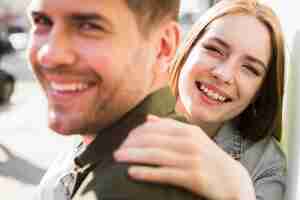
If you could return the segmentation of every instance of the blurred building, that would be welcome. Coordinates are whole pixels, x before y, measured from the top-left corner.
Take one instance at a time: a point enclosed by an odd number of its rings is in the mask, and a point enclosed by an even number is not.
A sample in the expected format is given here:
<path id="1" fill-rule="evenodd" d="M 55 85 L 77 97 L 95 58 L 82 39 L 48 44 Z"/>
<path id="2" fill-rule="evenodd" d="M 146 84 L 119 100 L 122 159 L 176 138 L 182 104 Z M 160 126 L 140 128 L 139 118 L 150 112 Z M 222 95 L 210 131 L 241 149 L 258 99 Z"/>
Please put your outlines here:
<path id="1" fill-rule="evenodd" d="M 180 17 L 180 21 L 182 25 L 185 32 L 190 28 L 190 27 L 198 18 L 202 14 L 213 4 L 214 0 L 190 0 L 186 1 L 182 0 L 181 11 Z"/>
<path id="2" fill-rule="evenodd" d="M 26 7 L 30 1 L 31 0 L 0 0 L 0 21 L 2 25 L 9 25 L 9 28 L 10 26 L 12 30 L 10 31 L 15 32 L 13 28 L 17 28 L 17 30 L 15 31 L 19 32 L 19 28 L 25 29 L 28 25 L 28 23 L 26 19 Z"/>

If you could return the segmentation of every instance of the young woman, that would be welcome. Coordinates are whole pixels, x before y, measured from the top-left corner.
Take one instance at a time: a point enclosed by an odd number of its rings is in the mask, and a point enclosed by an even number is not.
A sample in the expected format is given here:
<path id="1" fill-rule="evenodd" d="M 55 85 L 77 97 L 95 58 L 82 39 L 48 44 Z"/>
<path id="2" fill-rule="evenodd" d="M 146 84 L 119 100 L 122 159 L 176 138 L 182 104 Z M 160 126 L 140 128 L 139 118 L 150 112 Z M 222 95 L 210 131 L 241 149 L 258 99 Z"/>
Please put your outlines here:
<path id="1" fill-rule="evenodd" d="M 177 99 L 177 110 L 185 115 L 189 122 L 197 126 L 189 125 L 169 119 L 162 119 L 150 115 L 148 122 L 134 130 L 116 153 L 115 157 L 117 161 L 146 164 L 148 165 L 132 166 L 129 170 L 129 175 L 134 179 L 153 182 L 169 184 L 182 187 L 207 199 L 253 199 L 278 200 L 283 199 L 285 189 L 286 167 L 286 159 L 275 139 L 280 140 L 280 135 L 284 78 L 284 49 L 283 36 L 278 19 L 270 8 L 261 4 L 254 0 L 224 0 L 217 4 L 200 18 L 178 52 L 171 70 L 171 86 Z"/>

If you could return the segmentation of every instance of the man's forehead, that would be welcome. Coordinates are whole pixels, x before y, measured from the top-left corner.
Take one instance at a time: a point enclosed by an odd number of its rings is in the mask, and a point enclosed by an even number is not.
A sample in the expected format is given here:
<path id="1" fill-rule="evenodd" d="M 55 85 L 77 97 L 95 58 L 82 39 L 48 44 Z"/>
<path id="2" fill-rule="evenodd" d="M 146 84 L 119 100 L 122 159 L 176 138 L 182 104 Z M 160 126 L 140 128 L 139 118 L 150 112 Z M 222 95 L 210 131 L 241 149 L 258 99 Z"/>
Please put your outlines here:
<path id="1" fill-rule="evenodd" d="M 121 11 L 119 10 L 125 10 L 123 9 L 128 7 L 126 5 L 124 1 L 125 0 L 112 0 L 114 1 L 108 0 L 76 0 L 76 2 L 73 1 L 75 0 L 32 0 L 28 7 L 29 12 L 30 11 L 43 11 L 48 12 L 63 13 L 63 14 L 83 12 L 84 13 L 88 13 L 92 12 L 97 13 L 113 12 L 116 13 Z"/>
<path id="2" fill-rule="evenodd" d="M 46 16 L 53 20 L 59 19 L 60 20 L 65 20 L 62 22 L 87 21 L 91 21 L 91 20 L 99 22 L 106 24 L 110 31 L 118 29 L 123 29 L 128 20 L 134 16 L 132 12 L 129 9 L 124 0 L 76 0 L 76 4 L 73 0 L 32 0 L 28 8 L 28 15 L 31 16 L 37 14 L 41 14 L 42 16 Z"/>

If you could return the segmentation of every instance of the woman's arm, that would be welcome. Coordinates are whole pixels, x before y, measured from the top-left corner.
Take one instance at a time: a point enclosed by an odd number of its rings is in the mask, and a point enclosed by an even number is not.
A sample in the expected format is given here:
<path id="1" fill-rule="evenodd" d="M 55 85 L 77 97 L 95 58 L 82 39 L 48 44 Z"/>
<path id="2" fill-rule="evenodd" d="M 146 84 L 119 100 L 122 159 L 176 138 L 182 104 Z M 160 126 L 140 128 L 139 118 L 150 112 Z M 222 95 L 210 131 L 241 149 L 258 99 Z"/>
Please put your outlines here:
<path id="1" fill-rule="evenodd" d="M 132 131 L 126 140 L 115 154 L 115 159 L 120 162 L 128 162 L 141 164 L 145 165 L 135 165 L 129 168 L 129 175 L 133 178 L 138 180 L 161 183 L 169 184 L 182 187 L 204 198 L 214 200 L 224 200 L 228 199 L 233 200 L 237 199 L 250 200 L 256 199 L 252 182 L 246 169 L 220 148 L 198 127 L 186 124 L 170 119 L 162 119 L 154 117 L 150 117 L 146 123 Z"/>

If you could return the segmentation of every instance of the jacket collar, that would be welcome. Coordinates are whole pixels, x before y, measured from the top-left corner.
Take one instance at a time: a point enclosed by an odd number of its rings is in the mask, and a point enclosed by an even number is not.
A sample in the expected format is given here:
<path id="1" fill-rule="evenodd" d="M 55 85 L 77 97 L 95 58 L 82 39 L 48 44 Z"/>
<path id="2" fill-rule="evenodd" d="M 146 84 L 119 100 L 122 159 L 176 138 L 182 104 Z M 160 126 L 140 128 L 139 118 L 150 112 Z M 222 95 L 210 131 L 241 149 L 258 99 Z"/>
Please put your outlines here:
<path id="1" fill-rule="evenodd" d="M 112 155 L 113 151 L 117 149 L 129 134 L 130 130 L 145 122 L 147 115 L 151 114 L 159 116 L 166 116 L 174 112 L 174 109 L 176 101 L 175 97 L 173 96 L 169 87 L 166 87 L 155 92 L 150 95 L 143 100 L 140 104 L 111 126 L 99 132 L 96 137 L 94 141 L 86 147 L 82 144 L 75 159 L 76 165 L 81 168 L 88 168 L 93 165 L 101 161 L 104 157 L 108 155 Z"/>
<path id="2" fill-rule="evenodd" d="M 240 160 L 241 155 L 242 151 L 242 138 L 239 133 L 239 131 L 235 128 L 233 123 L 232 122 L 228 122 L 226 123 L 225 123 L 214 138 L 214 140 L 217 144 L 220 147 L 226 152 L 231 155 L 234 159 L 239 160 Z"/>

